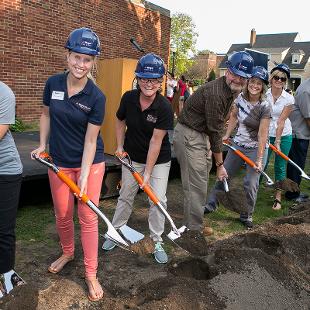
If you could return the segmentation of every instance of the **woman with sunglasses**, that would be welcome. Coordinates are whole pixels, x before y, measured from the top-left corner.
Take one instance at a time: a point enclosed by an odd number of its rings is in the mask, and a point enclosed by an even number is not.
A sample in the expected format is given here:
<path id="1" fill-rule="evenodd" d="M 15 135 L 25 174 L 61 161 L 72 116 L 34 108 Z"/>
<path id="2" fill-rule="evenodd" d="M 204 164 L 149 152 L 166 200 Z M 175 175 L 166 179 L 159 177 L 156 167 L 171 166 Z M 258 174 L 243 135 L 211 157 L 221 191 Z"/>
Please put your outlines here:
<path id="1" fill-rule="evenodd" d="M 116 153 L 122 155 L 125 150 L 131 158 L 133 166 L 143 177 L 144 183 L 140 186 L 143 187 L 146 183 L 150 185 L 159 199 L 165 205 L 167 200 L 166 196 L 166 192 L 171 161 L 171 148 L 168 136 L 168 130 L 173 130 L 173 113 L 171 105 L 167 99 L 160 94 L 161 86 L 165 72 L 164 62 L 160 57 L 152 53 L 149 53 L 142 57 L 138 62 L 135 72 L 138 84 L 138 88 L 127 92 L 123 95 L 116 116 L 116 126 L 117 148 Z M 128 169 L 122 166 L 122 184 L 118 201 L 112 223 L 115 228 L 119 228 L 127 223 L 132 212 L 134 200 L 139 188 L 138 184 Z M 159 209 L 149 200 L 150 204 L 148 221 L 149 221 L 150 238 L 155 242 L 154 258 L 159 263 L 167 263 L 168 258 L 162 246 L 162 238 L 161 236 L 164 231 L 165 218 Z M 117 245 L 108 239 L 103 243 L 103 249 L 107 251 L 111 250 Z"/>
<path id="2" fill-rule="evenodd" d="M 271 107 L 271 115 L 272 117 L 269 129 L 269 140 L 271 144 L 273 144 L 287 156 L 289 152 L 292 144 L 292 128 L 289 116 L 292 111 L 294 102 L 294 98 L 292 95 L 285 91 L 287 81 L 290 77 L 290 68 L 285 64 L 279 64 L 273 68 L 270 73 L 270 88 L 266 93 L 268 101 Z M 276 181 L 280 181 L 286 178 L 286 172 L 287 162 L 279 156 L 275 156 L 274 171 Z M 272 210 L 281 210 L 281 191 L 276 190 Z M 269 149 L 267 162 L 265 169 L 267 168 L 272 151 L 273 150 Z"/>

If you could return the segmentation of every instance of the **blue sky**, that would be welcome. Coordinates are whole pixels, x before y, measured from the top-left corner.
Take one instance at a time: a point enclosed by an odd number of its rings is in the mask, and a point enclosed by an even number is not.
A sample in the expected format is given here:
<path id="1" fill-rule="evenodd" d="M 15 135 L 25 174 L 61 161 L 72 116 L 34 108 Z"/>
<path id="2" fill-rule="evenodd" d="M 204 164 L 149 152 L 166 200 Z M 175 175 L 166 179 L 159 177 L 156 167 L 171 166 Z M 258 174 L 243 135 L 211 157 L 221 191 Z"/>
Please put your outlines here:
<path id="1" fill-rule="evenodd" d="M 199 34 L 196 46 L 198 50 L 208 49 L 218 53 L 226 53 L 232 43 L 245 43 L 249 42 L 251 29 L 255 28 L 257 34 L 285 33 L 292 32 L 298 32 L 300 36 L 300 41 L 310 41 L 309 0 L 296 0 L 292 1 L 266 0 L 253 1 L 239 0 L 217 0 L 213 1 L 201 0 L 148 0 L 153 3 L 170 10 L 172 14 L 178 12 L 186 13 L 191 16 L 196 26 L 196 30 Z"/>

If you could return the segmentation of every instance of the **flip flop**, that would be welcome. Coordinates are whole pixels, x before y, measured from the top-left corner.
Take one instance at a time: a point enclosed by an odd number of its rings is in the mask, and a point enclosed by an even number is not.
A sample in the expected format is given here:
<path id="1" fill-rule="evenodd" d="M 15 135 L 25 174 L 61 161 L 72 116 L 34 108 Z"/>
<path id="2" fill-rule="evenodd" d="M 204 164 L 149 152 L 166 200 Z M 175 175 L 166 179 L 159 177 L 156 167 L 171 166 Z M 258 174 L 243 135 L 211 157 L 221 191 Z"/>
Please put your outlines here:
<path id="1" fill-rule="evenodd" d="M 64 267 L 67 263 L 71 262 L 74 258 L 74 256 L 69 256 L 63 255 L 60 257 L 55 261 L 52 264 L 56 263 L 58 260 L 57 266 L 60 266 L 60 268 L 53 268 L 52 265 L 48 267 L 48 271 L 51 273 L 56 274 L 60 272 Z"/>
<path id="2" fill-rule="evenodd" d="M 91 287 L 94 293 L 95 292 L 95 288 L 92 282 L 92 280 L 85 278 L 85 282 L 88 288 L 89 291 Z M 90 295 L 90 294 L 89 292 L 87 296 L 89 300 L 93 302 L 101 300 L 104 296 L 104 291 L 102 297 L 97 297 L 95 298 Z M 101 286 L 97 278 L 96 279 L 100 286 Z"/>

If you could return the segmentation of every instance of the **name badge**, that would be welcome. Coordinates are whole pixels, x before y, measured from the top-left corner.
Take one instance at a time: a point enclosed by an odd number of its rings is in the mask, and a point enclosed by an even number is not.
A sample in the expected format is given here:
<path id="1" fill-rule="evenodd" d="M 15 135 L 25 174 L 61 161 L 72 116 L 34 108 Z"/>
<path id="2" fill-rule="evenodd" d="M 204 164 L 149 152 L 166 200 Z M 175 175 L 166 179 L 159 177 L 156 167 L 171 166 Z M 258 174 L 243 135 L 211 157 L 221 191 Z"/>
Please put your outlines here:
<path id="1" fill-rule="evenodd" d="M 60 91 L 53 91 L 52 94 L 52 98 L 50 99 L 60 100 L 64 100 L 64 92 Z"/>

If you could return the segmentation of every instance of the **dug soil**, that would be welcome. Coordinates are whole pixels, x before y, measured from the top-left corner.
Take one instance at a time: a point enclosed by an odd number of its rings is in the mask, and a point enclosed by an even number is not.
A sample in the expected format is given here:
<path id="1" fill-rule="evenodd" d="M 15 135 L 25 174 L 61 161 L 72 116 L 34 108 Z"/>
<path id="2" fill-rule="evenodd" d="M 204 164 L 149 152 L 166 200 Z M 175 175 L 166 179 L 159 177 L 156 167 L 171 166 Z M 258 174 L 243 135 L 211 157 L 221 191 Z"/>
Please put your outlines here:
<path id="1" fill-rule="evenodd" d="M 43 310 L 62 309 L 160 309 L 173 310 L 234 309 L 238 310 L 265 309 L 281 310 L 288 309 L 309 309 L 310 301 L 310 204 L 305 203 L 291 208 L 290 214 L 267 223 L 252 230 L 232 235 L 224 239 L 208 238 L 202 241 L 206 248 L 202 250 L 195 247 L 202 242 L 199 235 L 189 233 L 182 245 L 188 246 L 188 238 L 192 238 L 196 254 L 190 254 L 165 238 L 165 247 L 169 256 L 169 263 L 160 265 L 154 261 L 148 245 L 145 251 L 137 254 L 117 248 L 109 252 L 104 252 L 101 247 L 104 238 L 100 238 L 98 277 L 103 286 L 105 293 L 105 298 L 97 302 L 90 302 L 87 297 L 81 246 L 77 236 L 75 259 L 71 262 L 58 274 L 47 273 L 47 267 L 60 254 L 54 225 L 46 228 L 46 242 L 17 242 L 17 256 L 16 269 L 27 282 L 26 285 L 15 288 L 11 294 L 0 300 L 0 309 L 28 310 L 35 309 Z M 147 214 L 148 210 L 146 196 L 142 193 L 137 196 L 134 212 L 128 225 L 148 235 Z M 182 211 L 182 199 L 179 183 L 173 182 L 168 189 L 169 213 L 176 222 L 177 227 L 181 227 Z M 116 203 L 116 198 L 100 202 L 104 211 L 111 219 Z M 106 227 L 100 223 L 100 229 L 103 234 Z M 167 222 L 166 233 L 171 230 Z"/>

